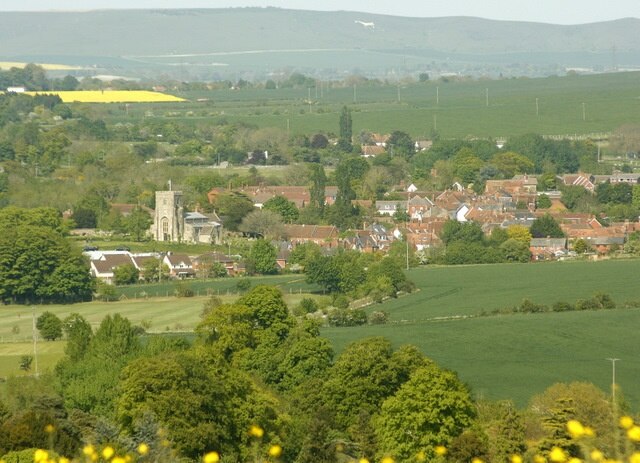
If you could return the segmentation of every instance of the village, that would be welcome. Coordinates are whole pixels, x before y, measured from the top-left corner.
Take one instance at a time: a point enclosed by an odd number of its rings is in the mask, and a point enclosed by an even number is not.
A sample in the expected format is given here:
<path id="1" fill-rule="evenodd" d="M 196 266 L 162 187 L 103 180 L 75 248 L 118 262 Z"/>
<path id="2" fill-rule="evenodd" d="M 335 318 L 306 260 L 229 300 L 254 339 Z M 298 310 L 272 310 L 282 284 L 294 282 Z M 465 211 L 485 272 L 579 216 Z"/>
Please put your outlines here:
<path id="1" fill-rule="evenodd" d="M 586 254 L 593 259 L 600 259 L 622 249 L 630 234 L 640 229 L 640 223 L 628 221 L 603 224 L 594 215 L 570 211 L 561 203 L 561 191 L 538 191 L 538 181 L 535 176 L 522 174 L 506 180 L 487 180 L 484 194 L 477 194 L 456 181 L 449 189 L 439 192 L 420 191 L 414 184 L 397 186 L 393 193 L 407 198 L 402 200 L 353 200 L 354 204 L 371 212 L 372 221 L 359 228 L 341 232 L 335 225 L 284 224 L 282 236 L 271 243 L 278 249 L 276 264 L 281 271 L 291 271 L 289 259 L 290 252 L 301 244 L 314 243 L 328 256 L 340 249 L 386 254 L 393 242 L 400 241 L 407 244 L 407 254 L 417 254 L 421 263 L 427 263 L 432 252 L 443 247 L 442 230 L 447 221 L 478 224 L 488 238 L 496 228 L 506 230 L 513 226 L 530 227 L 537 218 L 548 214 L 560 225 L 565 237 L 530 237 L 529 248 L 532 261 L 565 260 Z M 127 249 L 85 251 L 90 259 L 92 276 L 109 284 L 114 283 L 114 270 L 121 265 L 131 264 L 142 273 L 146 262 L 159 259 L 168 270 L 168 278 L 178 279 L 202 277 L 212 262 L 222 264 L 228 276 L 245 275 L 243 256 L 216 251 L 193 255 L 185 253 L 132 253 Z M 225 244 L 231 232 L 225 230 L 222 219 L 214 212 L 184 211 L 181 191 L 157 191 L 156 196 L 156 210 L 152 213 L 154 222 L 148 233 L 152 240 L 188 243 Z M 302 186 L 253 186 L 233 190 L 251 199 L 256 210 L 260 210 L 269 199 L 279 197 L 291 202 L 299 209 L 307 207 L 310 200 L 310 188 Z M 557 176 L 558 185 L 578 186 L 593 194 L 598 183 L 637 185 L 640 174 L 616 173 L 609 175 L 593 175 L 580 173 Z M 337 186 L 326 186 L 324 204 L 331 206 L 336 200 Z M 225 192 L 224 188 L 214 188 L 207 195 L 212 204 L 217 195 Z M 546 196 L 550 202 L 549 207 L 539 208 L 540 196 Z M 574 246 L 579 240 L 585 248 L 575 251 Z"/>

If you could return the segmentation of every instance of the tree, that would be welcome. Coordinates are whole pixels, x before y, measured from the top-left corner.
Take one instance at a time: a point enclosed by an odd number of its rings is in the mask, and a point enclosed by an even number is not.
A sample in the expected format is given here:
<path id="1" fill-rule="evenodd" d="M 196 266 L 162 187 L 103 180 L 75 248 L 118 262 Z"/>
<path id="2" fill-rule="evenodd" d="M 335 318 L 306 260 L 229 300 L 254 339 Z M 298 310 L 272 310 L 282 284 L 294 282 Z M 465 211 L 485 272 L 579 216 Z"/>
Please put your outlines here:
<path id="1" fill-rule="evenodd" d="M 20 358 L 19 364 L 19 368 L 23 371 L 27 372 L 31 370 L 31 366 L 33 361 L 33 356 L 29 355 L 22 355 Z"/>
<path id="2" fill-rule="evenodd" d="M 583 254 L 591 249 L 588 243 L 583 239 L 576 239 L 573 245 L 573 249 L 576 253 L 581 254 Z"/>
<path id="3" fill-rule="evenodd" d="M 352 149 L 352 122 L 351 111 L 347 106 L 343 106 L 340 116 L 339 123 L 339 139 L 338 144 L 339 148 L 349 153 Z"/>
<path id="4" fill-rule="evenodd" d="M 484 234 L 479 224 L 472 222 L 459 222 L 455 220 L 447 220 L 444 224 L 441 234 L 441 238 L 445 245 L 447 245 L 456 241 L 462 241 L 468 243 L 481 243 L 484 239 Z"/>
<path id="5" fill-rule="evenodd" d="M 551 207 L 552 203 L 548 195 L 544 194 L 542 194 L 537 197 L 536 206 L 537 208 L 542 209 L 547 209 Z"/>
<path id="6" fill-rule="evenodd" d="M 72 218 L 75 223 L 77 228 L 96 228 L 97 224 L 97 219 L 95 211 L 89 209 L 79 208 L 74 211 Z"/>
<path id="7" fill-rule="evenodd" d="M 379 456 L 393 455 L 401 461 L 408 461 L 422 451 L 428 460 L 435 458 L 435 447 L 439 445 L 447 445 L 468 426 L 475 415 L 475 409 L 468 390 L 455 374 L 432 365 L 415 371 L 407 382 L 391 397 L 384 401 L 378 416 L 374 421 L 379 447 Z"/>
<path id="8" fill-rule="evenodd" d="M 67 341 L 65 348 L 65 355 L 72 361 L 76 361 L 83 358 L 89 347 L 93 334 L 91 326 L 87 320 L 78 313 L 72 313 L 63 320 L 63 329 L 65 333 Z"/>
<path id="9" fill-rule="evenodd" d="M 163 263 L 160 259 L 152 257 L 143 261 L 141 274 L 145 282 L 150 282 L 167 280 L 169 277 L 170 270 L 167 264 Z"/>
<path id="10" fill-rule="evenodd" d="M 309 170 L 309 179 L 311 183 L 309 190 L 310 190 L 310 202 L 309 207 L 320 211 L 320 216 L 325 204 L 325 188 L 327 179 L 324 168 L 321 164 L 309 164 L 308 168 Z"/>
<path id="11" fill-rule="evenodd" d="M 134 240 L 138 243 L 145 236 L 153 222 L 153 220 L 148 212 L 139 206 L 136 206 L 129 215 L 124 218 L 123 223 L 124 227 L 128 233 L 130 233 Z"/>
<path id="12" fill-rule="evenodd" d="M 264 329 L 283 323 L 287 325 L 294 322 L 289 315 L 288 309 L 283 297 L 282 292 L 277 288 L 270 286 L 260 285 L 255 287 L 237 301 L 238 304 L 243 305 L 249 308 L 254 327 Z"/>
<path id="13" fill-rule="evenodd" d="M 298 218 L 299 212 L 294 202 L 288 200 L 282 196 L 277 195 L 269 199 L 265 202 L 263 206 L 263 210 L 273 211 L 277 213 L 281 216 L 285 223 L 291 223 L 295 222 Z"/>
<path id="14" fill-rule="evenodd" d="M 276 240 L 281 239 L 284 235 L 284 226 L 282 216 L 277 212 L 267 209 L 250 211 L 243 219 L 238 228 L 241 231 L 250 235 L 272 240 Z"/>
<path id="15" fill-rule="evenodd" d="M 526 263 L 530 261 L 531 257 L 531 253 L 529 247 L 529 243 L 513 238 L 511 238 L 506 241 L 500 245 L 500 250 L 504 253 L 504 257 L 505 261 L 510 262 L 515 262 Z"/>
<path id="16" fill-rule="evenodd" d="M 319 256 L 314 259 L 307 261 L 305 267 L 306 281 L 309 283 L 314 283 L 319 285 L 325 289 L 328 293 L 340 291 L 340 283 L 339 268 L 334 259 L 328 256 Z"/>
<path id="17" fill-rule="evenodd" d="M 522 225 L 515 225 L 510 225 L 507 229 L 507 234 L 508 238 L 513 239 L 520 242 L 525 244 L 528 248 L 531 240 L 531 234 L 528 228 Z"/>
<path id="18" fill-rule="evenodd" d="M 414 143 L 410 135 L 404 132 L 396 130 L 392 132 L 387 142 L 387 152 L 394 156 L 401 156 L 409 160 L 415 153 Z"/>
<path id="19" fill-rule="evenodd" d="M 48 311 L 44 311 L 38 318 L 36 322 L 36 327 L 39 331 L 42 337 L 46 340 L 50 341 L 58 339 L 62 337 L 62 321 L 56 315 Z"/>
<path id="20" fill-rule="evenodd" d="M 511 178 L 516 174 L 522 174 L 534 171 L 534 163 L 527 157 L 511 151 L 498 153 L 492 157 L 491 162 L 500 172 L 505 178 Z"/>
<path id="21" fill-rule="evenodd" d="M 267 241 L 263 239 L 258 239 L 251 248 L 250 256 L 249 256 L 255 266 L 255 272 L 262 274 L 272 274 L 277 273 L 278 267 L 276 263 L 277 249 Z"/>
<path id="22" fill-rule="evenodd" d="M 114 281 L 116 285 L 122 285 L 133 284 L 139 281 L 139 270 L 133 264 L 129 263 L 118 266 L 114 270 Z"/>
<path id="23" fill-rule="evenodd" d="M 219 215 L 223 218 L 224 222 L 226 228 L 232 231 L 237 231 L 243 217 L 244 217 L 254 209 L 253 202 L 246 196 L 240 193 L 234 192 L 225 192 L 217 196 L 214 202 L 214 206 Z"/>
<path id="24" fill-rule="evenodd" d="M 547 238 L 545 237 L 560 238 L 565 237 L 564 233 L 560 227 L 557 221 L 549 214 L 545 214 L 545 215 L 534 220 L 531 226 L 530 231 L 531 235 L 535 238 Z"/>
<path id="25" fill-rule="evenodd" d="M 53 229 L 43 226 L 11 224 L 2 225 L 2 217 L 0 217 L 0 300 L 23 303 L 34 302 L 40 300 L 50 302 L 72 302 L 85 300 L 91 297 L 94 282 L 89 273 L 87 264 L 78 250 L 72 248 L 70 243 L 58 232 Z"/>

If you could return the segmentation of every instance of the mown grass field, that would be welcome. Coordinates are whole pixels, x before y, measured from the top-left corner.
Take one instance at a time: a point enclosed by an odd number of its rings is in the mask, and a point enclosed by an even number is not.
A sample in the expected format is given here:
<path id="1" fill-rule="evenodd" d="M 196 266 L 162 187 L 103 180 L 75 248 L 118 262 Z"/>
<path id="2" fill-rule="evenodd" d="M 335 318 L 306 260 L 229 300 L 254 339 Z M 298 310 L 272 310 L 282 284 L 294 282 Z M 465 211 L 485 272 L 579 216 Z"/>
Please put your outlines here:
<path id="1" fill-rule="evenodd" d="M 566 135 L 608 132 L 624 124 L 640 122 L 640 73 L 623 73 L 531 79 L 478 80 L 446 83 L 441 81 L 404 84 L 339 86 L 333 83 L 323 82 L 309 89 L 305 88 L 221 90 L 175 93 L 191 102 L 167 107 L 139 105 L 130 109 L 128 117 L 149 117 L 149 111 L 153 111 L 153 117 L 189 120 L 193 122 L 219 120 L 243 122 L 260 127 L 276 127 L 294 134 L 310 134 L 318 132 L 337 133 L 339 114 L 343 105 L 348 105 L 352 110 L 354 136 L 364 130 L 388 133 L 394 130 L 406 131 L 415 137 L 429 137 L 434 128 L 444 137 L 505 137 L 531 132 L 549 135 Z M 119 114 L 116 118 L 124 120 L 126 116 Z"/>
<path id="2" fill-rule="evenodd" d="M 457 371 L 462 379 L 471 386 L 476 396 L 492 399 L 511 399 L 524 406 L 530 397 L 556 382 L 589 381 L 610 392 L 612 369 L 608 358 L 618 358 L 616 380 L 635 412 L 640 405 L 640 393 L 636 383 L 640 375 L 640 359 L 638 353 L 637 331 L 640 324 L 640 309 L 509 315 L 463 318 L 494 309 L 517 305 L 524 297 L 546 305 L 561 300 L 572 302 L 580 298 L 587 298 L 600 291 L 610 294 L 618 304 L 631 300 L 640 300 L 640 287 L 637 281 L 640 270 L 640 260 L 597 262 L 563 262 L 528 265 L 503 265 L 425 268 L 412 271 L 411 278 L 418 284 L 419 292 L 368 310 L 388 310 L 391 320 L 388 325 L 323 329 L 323 335 L 330 339 L 337 351 L 341 351 L 349 342 L 369 336 L 386 336 L 396 345 L 413 344 L 444 367 Z"/>

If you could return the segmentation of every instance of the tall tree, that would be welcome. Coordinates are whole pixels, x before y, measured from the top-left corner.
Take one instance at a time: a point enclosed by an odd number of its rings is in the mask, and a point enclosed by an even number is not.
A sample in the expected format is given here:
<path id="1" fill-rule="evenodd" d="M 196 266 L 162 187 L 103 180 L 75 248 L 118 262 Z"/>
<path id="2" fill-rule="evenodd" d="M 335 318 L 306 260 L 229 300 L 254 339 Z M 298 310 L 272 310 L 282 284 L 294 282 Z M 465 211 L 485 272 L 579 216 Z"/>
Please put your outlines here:
<path id="1" fill-rule="evenodd" d="M 546 214 L 541 217 L 538 217 L 532 224 L 530 230 L 531 235 L 535 238 L 544 238 L 548 237 L 555 238 L 563 238 L 565 235 L 557 221 L 549 214 Z"/>
<path id="2" fill-rule="evenodd" d="M 352 149 L 352 121 L 351 110 L 347 106 L 343 106 L 340 116 L 339 123 L 339 139 L 338 143 L 340 148 L 344 151 L 350 152 Z"/>

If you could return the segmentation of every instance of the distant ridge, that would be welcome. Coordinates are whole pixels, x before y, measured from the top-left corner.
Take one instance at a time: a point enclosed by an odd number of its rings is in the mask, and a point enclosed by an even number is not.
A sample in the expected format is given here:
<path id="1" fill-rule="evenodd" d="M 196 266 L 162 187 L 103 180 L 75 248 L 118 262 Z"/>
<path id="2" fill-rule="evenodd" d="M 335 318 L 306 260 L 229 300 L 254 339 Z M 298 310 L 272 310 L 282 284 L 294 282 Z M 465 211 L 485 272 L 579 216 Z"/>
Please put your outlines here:
<path id="1" fill-rule="evenodd" d="M 468 59 L 485 55 L 541 54 L 604 54 L 610 62 L 629 53 L 640 53 L 640 19 L 630 18 L 604 22 L 571 26 L 524 22 L 500 21 L 469 17 L 413 18 L 341 11 L 323 12 L 266 8 L 228 8 L 224 9 L 181 9 L 103 10 L 52 12 L 0 12 L 0 58 L 58 57 L 68 64 L 84 64 L 107 59 L 138 59 L 144 57 L 287 50 L 355 50 L 421 56 L 440 54 L 451 54 Z"/>

